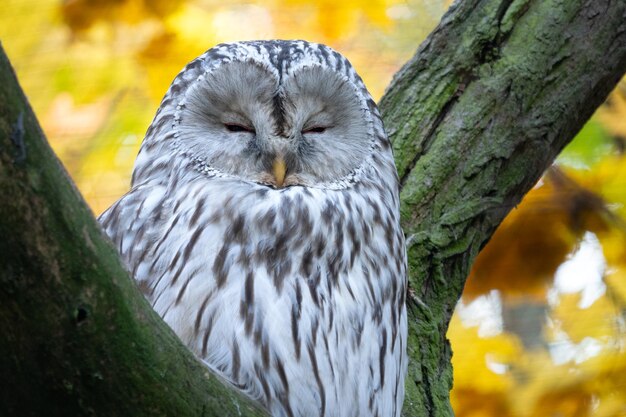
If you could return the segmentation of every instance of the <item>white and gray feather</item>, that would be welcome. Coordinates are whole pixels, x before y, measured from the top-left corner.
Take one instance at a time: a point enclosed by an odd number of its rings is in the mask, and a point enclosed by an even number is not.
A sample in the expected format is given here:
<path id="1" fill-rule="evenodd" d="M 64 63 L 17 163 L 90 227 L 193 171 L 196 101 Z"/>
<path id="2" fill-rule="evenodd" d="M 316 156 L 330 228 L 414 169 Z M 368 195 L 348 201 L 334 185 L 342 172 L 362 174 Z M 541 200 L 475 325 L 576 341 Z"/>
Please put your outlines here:
<path id="1" fill-rule="evenodd" d="M 274 416 L 401 416 L 406 368 L 406 256 L 399 216 L 398 181 L 390 146 L 377 107 L 356 72 L 345 58 L 327 46 L 300 41 L 254 41 L 218 45 L 193 61 L 174 79 L 145 137 L 135 165 L 131 190 L 100 216 L 101 223 L 152 306 L 206 365 L 268 408 Z M 279 156 L 286 165 L 284 184 L 272 176 L 272 162 Z"/>

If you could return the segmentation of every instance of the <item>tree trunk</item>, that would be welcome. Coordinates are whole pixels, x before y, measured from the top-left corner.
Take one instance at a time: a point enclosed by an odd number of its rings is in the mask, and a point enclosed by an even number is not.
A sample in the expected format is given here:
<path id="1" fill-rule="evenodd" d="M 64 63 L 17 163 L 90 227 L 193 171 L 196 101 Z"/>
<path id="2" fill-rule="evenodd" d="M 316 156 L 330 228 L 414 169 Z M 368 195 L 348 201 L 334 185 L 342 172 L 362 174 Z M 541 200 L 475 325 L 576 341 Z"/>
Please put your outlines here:
<path id="1" fill-rule="evenodd" d="M 395 77 L 380 104 L 388 132 L 392 139 L 401 185 L 403 227 L 408 240 L 410 287 L 408 306 L 410 313 L 410 361 L 404 416 L 450 416 L 449 391 L 452 386 L 451 349 L 445 336 L 450 319 L 473 260 L 505 216 L 531 188 L 565 145 L 572 139 L 626 71 L 626 2 L 622 0 L 467 0 L 456 2 L 414 56 Z"/>
<path id="2" fill-rule="evenodd" d="M 456 3 L 413 58 L 397 75 L 380 105 L 392 139 L 402 184 L 402 219 L 408 239 L 411 280 L 410 298 L 410 365 L 404 414 L 408 416 L 452 416 L 448 396 L 452 383 L 450 348 L 444 334 L 472 261 L 505 215 L 523 196 L 611 90 L 626 68 L 626 5 L 623 0 L 468 0 Z M 178 340 L 145 302 L 47 143 L 3 53 L 0 48 L 0 190 L 4 196 L 0 204 L 0 325 L 4 335 L 0 347 L 0 371 L 7 385 L 0 393 L 0 415 L 102 415 L 253 416 L 265 413 L 208 372 Z"/>

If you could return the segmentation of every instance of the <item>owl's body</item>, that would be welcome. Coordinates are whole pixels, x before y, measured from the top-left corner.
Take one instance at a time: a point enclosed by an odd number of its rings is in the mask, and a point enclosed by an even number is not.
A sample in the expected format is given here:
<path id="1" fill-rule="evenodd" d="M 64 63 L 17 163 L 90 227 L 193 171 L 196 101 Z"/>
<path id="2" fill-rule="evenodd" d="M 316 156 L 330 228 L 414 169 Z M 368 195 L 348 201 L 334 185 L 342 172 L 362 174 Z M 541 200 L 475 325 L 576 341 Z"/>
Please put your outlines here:
<path id="1" fill-rule="evenodd" d="M 390 148 L 377 109 L 359 78 L 344 58 L 327 47 L 300 41 L 269 41 L 220 45 L 189 64 L 172 84 L 145 139 L 136 163 L 131 190 L 100 217 L 102 224 L 153 307 L 185 342 L 210 368 L 266 406 L 274 416 L 400 416 L 406 369 L 406 264 L 403 234 L 399 226 L 398 184 Z"/>

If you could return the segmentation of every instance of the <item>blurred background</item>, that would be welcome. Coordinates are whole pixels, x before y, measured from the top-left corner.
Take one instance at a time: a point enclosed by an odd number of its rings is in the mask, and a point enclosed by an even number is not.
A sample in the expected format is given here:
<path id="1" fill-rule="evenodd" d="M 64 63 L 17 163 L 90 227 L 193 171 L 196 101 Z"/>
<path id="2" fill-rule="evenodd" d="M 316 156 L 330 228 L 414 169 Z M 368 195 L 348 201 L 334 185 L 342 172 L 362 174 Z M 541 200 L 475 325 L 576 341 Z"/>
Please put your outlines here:
<path id="1" fill-rule="evenodd" d="M 555 416 L 626 416 L 626 112 L 626 84 L 623 80 L 549 171 L 504 222 L 478 258 L 450 326 L 455 382 L 451 400 L 457 416 Z M 144 134 L 171 80 L 187 62 L 217 43 L 247 39 L 298 38 L 329 44 L 349 58 L 376 99 L 380 98 L 395 72 L 409 59 L 449 6 L 449 0 L 270 0 L 260 1 L 168 0 L 4 0 L 0 13 L 0 38 L 49 140 L 97 216 L 128 189 L 133 162 Z"/>

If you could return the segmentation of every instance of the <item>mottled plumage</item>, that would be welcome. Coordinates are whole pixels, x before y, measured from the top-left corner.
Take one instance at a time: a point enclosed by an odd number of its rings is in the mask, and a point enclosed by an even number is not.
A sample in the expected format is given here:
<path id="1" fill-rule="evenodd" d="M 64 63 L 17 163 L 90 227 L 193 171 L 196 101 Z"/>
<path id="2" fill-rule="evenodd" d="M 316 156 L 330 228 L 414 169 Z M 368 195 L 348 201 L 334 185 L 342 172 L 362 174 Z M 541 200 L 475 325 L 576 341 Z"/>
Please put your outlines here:
<path id="1" fill-rule="evenodd" d="M 406 259 L 403 234 L 399 224 L 398 181 L 390 148 L 377 107 L 356 72 L 344 57 L 326 46 L 299 41 L 256 41 L 219 45 L 188 64 L 171 85 L 144 140 L 136 162 L 131 190 L 101 216 L 101 223 L 152 306 L 206 365 L 268 408 L 274 416 L 400 416 L 406 369 Z"/>

